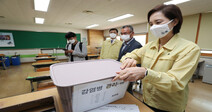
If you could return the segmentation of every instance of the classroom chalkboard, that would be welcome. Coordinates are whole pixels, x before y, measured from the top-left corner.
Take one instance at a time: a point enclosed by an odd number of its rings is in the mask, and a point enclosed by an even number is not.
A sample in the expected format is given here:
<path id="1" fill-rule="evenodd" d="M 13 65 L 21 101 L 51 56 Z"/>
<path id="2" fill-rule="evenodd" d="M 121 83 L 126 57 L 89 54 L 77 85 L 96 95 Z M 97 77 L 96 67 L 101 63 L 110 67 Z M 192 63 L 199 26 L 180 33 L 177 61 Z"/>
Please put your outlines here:
<path id="1" fill-rule="evenodd" d="M 0 49 L 23 49 L 40 48 L 64 48 L 67 42 L 65 38 L 65 34 L 67 33 L 46 32 L 42 32 L 28 31 L 23 31 L 5 30 L 0 30 L 1 33 L 12 33 L 13 35 L 14 40 L 15 44 L 15 47 L 0 47 Z M 77 36 L 77 40 L 80 41 L 81 39 L 80 34 L 76 34 Z"/>

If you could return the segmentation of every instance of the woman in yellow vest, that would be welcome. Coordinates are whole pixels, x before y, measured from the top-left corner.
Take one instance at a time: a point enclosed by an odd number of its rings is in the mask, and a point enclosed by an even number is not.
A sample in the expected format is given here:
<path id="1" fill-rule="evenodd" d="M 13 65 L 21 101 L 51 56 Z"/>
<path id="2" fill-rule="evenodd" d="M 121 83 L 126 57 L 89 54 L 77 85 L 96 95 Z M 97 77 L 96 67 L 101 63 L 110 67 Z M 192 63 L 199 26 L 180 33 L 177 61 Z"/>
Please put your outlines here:
<path id="1" fill-rule="evenodd" d="M 184 39 L 179 36 L 180 29 L 183 21 L 182 14 L 179 8 L 175 5 L 159 5 L 149 11 L 148 16 L 148 22 L 150 26 L 150 31 L 158 40 L 150 42 L 143 47 L 134 51 L 123 56 L 121 60 L 123 63 L 121 67 L 122 71 L 117 72 L 117 76 L 112 80 L 116 80 L 118 79 L 128 81 L 134 81 L 142 79 L 143 89 L 143 95 L 144 103 L 148 106 L 153 110 L 157 112 L 171 111 L 174 112 L 181 112 L 185 111 L 186 106 L 188 98 L 188 83 L 194 72 L 197 66 L 200 55 L 200 48 L 194 43 L 190 41 Z M 136 64 L 141 64 L 143 67 L 136 67 Z"/>

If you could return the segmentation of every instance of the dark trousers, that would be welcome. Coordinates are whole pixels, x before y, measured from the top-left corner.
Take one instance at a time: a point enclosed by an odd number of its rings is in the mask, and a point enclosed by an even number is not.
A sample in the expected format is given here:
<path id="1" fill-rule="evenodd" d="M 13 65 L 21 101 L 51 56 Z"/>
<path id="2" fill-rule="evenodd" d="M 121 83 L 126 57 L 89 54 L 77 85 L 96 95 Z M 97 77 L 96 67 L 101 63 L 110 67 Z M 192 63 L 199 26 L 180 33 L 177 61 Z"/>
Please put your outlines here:
<path id="1" fill-rule="evenodd" d="M 131 94 L 133 95 L 133 82 L 129 82 L 129 85 L 127 91 Z"/>

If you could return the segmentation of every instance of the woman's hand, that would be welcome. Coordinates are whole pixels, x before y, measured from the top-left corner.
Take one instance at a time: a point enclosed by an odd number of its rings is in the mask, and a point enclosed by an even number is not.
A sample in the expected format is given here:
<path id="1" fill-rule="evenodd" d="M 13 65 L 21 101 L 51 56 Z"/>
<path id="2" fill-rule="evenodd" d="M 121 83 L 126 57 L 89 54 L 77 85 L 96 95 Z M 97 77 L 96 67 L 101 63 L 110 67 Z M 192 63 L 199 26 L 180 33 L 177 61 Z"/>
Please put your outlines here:
<path id="1" fill-rule="evenodd" d="M 119 71 L 121 72 L 117 72 L 116 71 L 117 75 L 113 80 L 114 81 L 119 80 L 130 81 L 131 82 L 136 81 L 140 79 L 143 79 L 145 77 L 145 73 L 146 69 L 143 67 L 130 67 L 132 68 L 127 68 L 123 70 Z"/>
<path id="2" fill-rule="evenodd" d="M 129 58 L 127 58 L 123 63 L 121 67 L 122 70 L 126 68 L 132 67 L 136 67 L 136 62 L 137 64 L 136 60 Z"/>

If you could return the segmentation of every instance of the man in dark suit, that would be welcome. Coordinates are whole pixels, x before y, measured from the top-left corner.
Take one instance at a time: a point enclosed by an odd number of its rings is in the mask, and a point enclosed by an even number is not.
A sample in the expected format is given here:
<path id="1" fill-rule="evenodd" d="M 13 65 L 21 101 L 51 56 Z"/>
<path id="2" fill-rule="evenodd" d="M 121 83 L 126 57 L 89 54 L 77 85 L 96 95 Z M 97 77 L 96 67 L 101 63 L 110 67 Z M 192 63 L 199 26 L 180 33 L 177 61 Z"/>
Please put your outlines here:
<path id="1" fill-rule="evenodd" d="M 122 57 L 123 56 L 127 53 L 129 53 L 133 51 L 135 49 L 141 48 L 142 46 L 139 42 L 135 40 L 136 39 L 132 37 L 134 36 L 134 31 L 132 26 L 130 25 L 126 25 L 122 27 L 121 30 L 121 38 L 123 41 L 123 43 L 120 49 L 118 60 L 119 62 Z M 133 95 L 133 89 L 132 91 L 133 83 L 134 82 L 130 82 L 129 86 L 128 87 L 127 91 Z M 139 66 L 138 64 L 137 66 Z"/>

